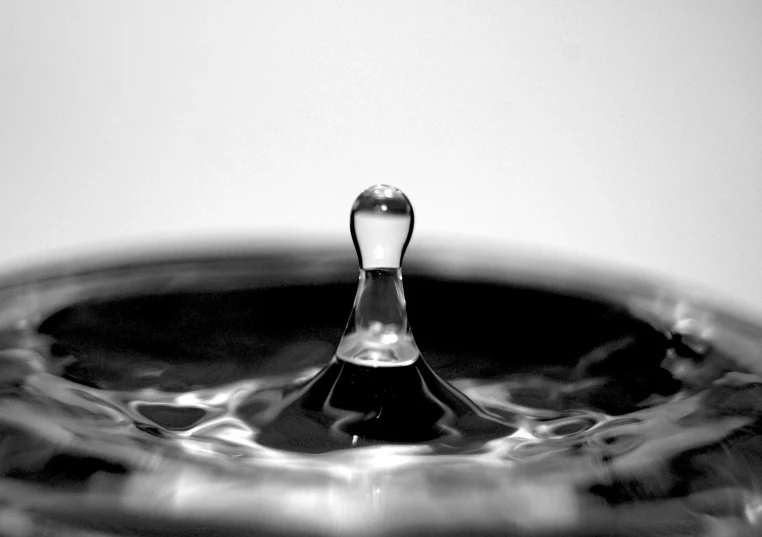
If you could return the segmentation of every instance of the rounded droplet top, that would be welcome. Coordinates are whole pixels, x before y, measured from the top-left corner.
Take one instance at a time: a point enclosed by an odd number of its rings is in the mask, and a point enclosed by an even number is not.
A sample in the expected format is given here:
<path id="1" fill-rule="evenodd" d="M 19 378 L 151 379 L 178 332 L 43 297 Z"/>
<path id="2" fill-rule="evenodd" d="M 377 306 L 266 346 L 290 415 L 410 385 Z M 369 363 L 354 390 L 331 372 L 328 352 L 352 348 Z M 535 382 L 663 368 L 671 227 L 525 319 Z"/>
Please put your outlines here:
<path id="1" fill-rule="evenodd" d="M 386 185 L 375 185 L 362 192 L 353 203 L 350 219 L 350 229 L 361 269 L 368 270 L 388 268 L 388 269 L 400 269 L 405 250 L 412 235 L 414 223 L 414 214 L 412 206 L 403 192 L 394 187 Z"/>

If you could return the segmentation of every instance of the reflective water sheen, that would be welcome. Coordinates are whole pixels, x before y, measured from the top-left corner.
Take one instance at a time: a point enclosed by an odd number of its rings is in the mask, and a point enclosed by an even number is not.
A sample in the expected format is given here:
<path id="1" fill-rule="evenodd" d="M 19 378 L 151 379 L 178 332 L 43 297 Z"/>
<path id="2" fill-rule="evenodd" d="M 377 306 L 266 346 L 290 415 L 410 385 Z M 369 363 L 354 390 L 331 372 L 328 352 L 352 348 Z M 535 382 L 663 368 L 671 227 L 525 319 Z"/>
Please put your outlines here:
<path id="1" fill-rule="evenodd" d="M 8 277 L 0 291 L 3 302 L 0 361 L 0 535 L 236 535 L 240 534 L 399 535 L 758 535 L 762 529 L 762 435 L 762 351 L 758 328 L 733 317 L 633 285 L 608 281 L 598 286 L 517 281 L 513 272 L 500 279 L 474 276 L 471 282 L 413 260 L 405 280 L 417 342 L 431 369 L 479 406 L 479 412 L 504 425 L 502 435 L 475 435 L 467 442 L 421 438 L 421 442 L 351 442 L 339 449 L 299 451 L 298 446 L 259 441 L 290 396 L 302 390 L 335 353 L 354 287 L 350 257 L 340 254 L 320 266 L 324 254 L 298 257 L 241 254 L 201 258 L 171 259 Z M 497 315 L 483 314 L 487 305 L 501 304 Z"/>
<path id="2" fill-rule="evenodd" d="M 414 283 L 411 316 L 416 316 L 416 339 L 410 327 L 401 266 L 415 224 L 412 205 L 401 190 L 380 184 L 361 192 L 350 211 L 350 228 L 361 271 L 348 324 L 338 338 L 348 285 L 337 277 L 344 268 L 323 250 L 310 259 L 236 256 L 139 262 L 7 278 L 0 296 L 0 535 L 152 535 L 276 534 L 361 535 L 477 534 L 558 535 L 751 535 L 762 530 L 759 427 L 762 387 L 759 329 L 634 284 L 560 282 L 536 277 L 532 286 L 515 274 L 485 280 L 478 270 L 453 278 L 442 261 Z"/>

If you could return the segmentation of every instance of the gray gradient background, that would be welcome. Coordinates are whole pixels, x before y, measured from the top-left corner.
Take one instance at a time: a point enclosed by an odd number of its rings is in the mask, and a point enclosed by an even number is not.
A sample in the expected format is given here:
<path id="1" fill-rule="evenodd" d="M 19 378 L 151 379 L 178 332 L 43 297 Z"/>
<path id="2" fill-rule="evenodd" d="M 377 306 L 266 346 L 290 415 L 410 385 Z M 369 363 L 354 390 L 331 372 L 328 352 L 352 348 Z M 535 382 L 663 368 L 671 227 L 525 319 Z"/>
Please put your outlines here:
<path id="1" fill-rule="evenodd" d="M 417 218 L 416 244 L 435 239 L 502 249 L 529 249 L 600 265 L 682 280 L 755 312 L 762 307 L 762 1 L 385 1 L 381 2 L 49 1 L 0 0 L 0 266 L 7 267 L 84 252 L 165 241 L 208 242 L 213 237 L 325 237 L 347 241 L 348 206 L 363 187 L 385 181 L 403 188 L 415 203 Z"/>

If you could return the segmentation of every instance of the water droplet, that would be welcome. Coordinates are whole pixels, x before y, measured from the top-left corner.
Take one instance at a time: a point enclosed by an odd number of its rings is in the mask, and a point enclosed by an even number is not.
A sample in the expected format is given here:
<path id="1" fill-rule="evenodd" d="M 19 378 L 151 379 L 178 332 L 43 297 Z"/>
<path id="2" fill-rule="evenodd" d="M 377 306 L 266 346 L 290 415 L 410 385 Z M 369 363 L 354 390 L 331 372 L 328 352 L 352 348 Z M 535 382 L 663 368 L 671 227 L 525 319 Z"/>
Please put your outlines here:
<path id="1" fill-rule="evenodd" d="M 396 188 L 380 185 L 365 190 L 354 203 L 351 215 L 351 229 L 360 265 L 358 289 L 348 323 L 332 361 L 303 387 L 284 398 L 274 418 L 262 428 L 257 440 L 260 445 L 314 453 L 385 443 L 412 443 L 433 442 L 440 450 L 469 449 L 470 443 L 480 443 L 514 433 L 515 426 L 488 415 L 465 396 L 436 375 L 426 363 L 417 347 L 408 324 L 401 269 L 402 257 L 413 230 L 413 211 L 407 197 Z"/>
<path id="2" fill-rule="evenodd" d="M 376 185 L 365 190 L 356 199 L 353 205 L 350 218 L 350 226 L 352 237 L 358 256 L 361 269 L 397 269 L 401 267 L 402 259 L 413 232 L 414 222 L 413 208 L 405 194 L 395 187 L 384 185 Z"/>
<path id="3" fill-rule="evenodd" d="M 402 366 L 411 364 L 420 356 L 408 324 L 401 270 L 402 259 L 413 230 L 413 209 L 407 197 L 398 189 L 385 185 L 377 185 L 364 190 L 354 202 L 351 213 L 350 226 L 360 265 L 360 277 L 352 313 L 336 354 L 339 358 L 362 366 L 379 367 Z"/>

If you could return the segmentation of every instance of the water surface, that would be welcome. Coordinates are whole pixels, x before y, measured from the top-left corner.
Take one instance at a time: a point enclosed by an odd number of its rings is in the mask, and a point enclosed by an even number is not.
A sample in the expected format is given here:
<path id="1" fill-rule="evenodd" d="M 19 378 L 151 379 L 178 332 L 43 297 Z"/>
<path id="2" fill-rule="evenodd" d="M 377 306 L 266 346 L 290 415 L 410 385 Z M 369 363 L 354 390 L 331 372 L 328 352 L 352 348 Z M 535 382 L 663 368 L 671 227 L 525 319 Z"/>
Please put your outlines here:
<path id="1" fill-rule="evenodd" d="M 196 263 L 192 276 L 168 281 L 149 265 L 49 281 L 43 286 L 7 286 L 3 291 L 8 308 L 16 308 L 0 332 L 0 535 L 190 535 L 272 533 L 359 534 L 674 535 L 755 535 L 760 533 L 762 452 L 759 415 L 762 410 L 762 365 L 754 327 L 729 324 L 723 318 L 683 313 L 679 320 L 655 306 L 646 312 L 621 299 L 607 300 L 582 291 L 497 281 L 462 281 L 416 274 L 406 279 L 410 318 L 419 347 L 432 370 L 506 427 L 502 436 L 463 433 L 469 442 L 415 441 L 369 442 L 316 452 L 261 441 L 290 395 L 303 388 L 333 357 L 353 295 L 352 272 L 327 279 L 291 273 L 276 284 L 260 276 L 242 281 L 237 271 Z M 57 288 L 86 290 L 61 297 Z M 154 274 L 138 284 L 134 274 Z"/>

